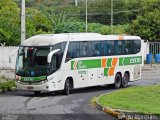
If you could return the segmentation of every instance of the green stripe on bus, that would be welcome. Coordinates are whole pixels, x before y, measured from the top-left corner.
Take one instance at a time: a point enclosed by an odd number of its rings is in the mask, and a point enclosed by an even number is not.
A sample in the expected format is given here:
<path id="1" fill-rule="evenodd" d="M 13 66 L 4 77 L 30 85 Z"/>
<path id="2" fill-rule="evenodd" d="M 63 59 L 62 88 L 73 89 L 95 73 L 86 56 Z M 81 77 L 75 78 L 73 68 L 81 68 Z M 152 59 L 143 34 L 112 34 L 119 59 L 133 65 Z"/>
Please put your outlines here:
<path id="1" fill-rule="evenodd" d="M 104 68 L 104 76 L 108 76 L 108 72 L 109 68 Z"/>
<path id="2" fill-rule="evenodd" d="M 112 58 L 108 58 L 107 61 L 107 67 L 111 67 L 112 65 Z"/>
<path id="3" fill-rule="evenodd" d="M 71 70 L 84 69 L 97 68 L 101 68 L 101 59 L 94 59 L 90 60 L 83 60 L 71 61 Z M 134 57 L 120 57 L 119 60 L 119 66 L 129 65 L 140 64 L 142 63 L 142 56 L 138 56 Z M 105 67 L 112 67 L 112 58 L 108 58 L 107 61 L 106 65 L 108 65 Z"/>
<path id="4" fill-rule="evenodd" d="M 84 69 L 97 68 L 101 68 L 101 59 L 94 59 L 92 60 L 81 60 L 77 61 L 76 65 L 75 62 L 76 61 L 71 61 L 71 70 L 75 70 L 75 65 L 77 69 Z"/>
<path id="5" fill-rule="evenodd" d="M 41 76 L 39 77 L 20 77 L 20 81 L 39 81 L 47 79 L 46 78 L 46 76 Z"/>
<path id="6" fill-rule="evenodd" d="M 142 56 L 137 56 L 135 57 L 131 57 L 119 58 L 119 65 L 121 66 L 128 65 L 141 64 L 142 62 Z"/>
<path id="7" fill-rule="evenodd" d="M 74 70 L 74 62 L 76 61 L 71 61 L 71 70 Z"/>

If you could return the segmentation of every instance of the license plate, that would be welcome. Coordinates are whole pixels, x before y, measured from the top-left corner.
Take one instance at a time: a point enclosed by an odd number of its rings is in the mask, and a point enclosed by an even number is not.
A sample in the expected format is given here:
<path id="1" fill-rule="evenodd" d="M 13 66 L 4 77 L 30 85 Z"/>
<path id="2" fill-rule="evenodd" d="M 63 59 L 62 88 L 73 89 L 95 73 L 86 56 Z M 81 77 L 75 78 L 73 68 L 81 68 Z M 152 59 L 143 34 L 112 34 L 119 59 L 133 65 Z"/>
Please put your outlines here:
<path id="1" fill-rule="evenodd" d="M 33 86 L 27 86 L 28 91 L 29 90 L 32 90 L 33 88 Z"/>

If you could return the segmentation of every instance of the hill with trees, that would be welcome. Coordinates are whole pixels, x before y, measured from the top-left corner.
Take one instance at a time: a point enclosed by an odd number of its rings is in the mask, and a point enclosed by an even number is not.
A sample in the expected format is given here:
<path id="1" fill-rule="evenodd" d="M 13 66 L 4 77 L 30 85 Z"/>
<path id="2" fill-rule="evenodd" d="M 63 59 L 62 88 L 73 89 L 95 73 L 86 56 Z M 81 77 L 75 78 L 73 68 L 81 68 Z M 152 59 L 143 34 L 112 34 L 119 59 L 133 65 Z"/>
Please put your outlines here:
<path id="1" fill-rule="evenodd" d="M 26 0 L 26 38 L 30 37 L 37 34 L 54 33 L 82 32 L 85 32 L 85 11 L 86 13 L 85 4 L 85 0 L 77 0 L 77 3 L 75 3 L 75 0 Z M 113 0 L 113 34 L 122 34 L 137 35 L 142 37 L 143 39 L 151 41 L 156 41 L 160 40 L 160 0 Z M 1 0 L 0 3 L 0 43 L 4 42 L 8 45 L 20 45 L 20 33 L 21 25 L 20 14 L 21 0 Z M 88 0 L 88 32 L 95 32 L 103 34 L 111 34 L 111 28 L 110 24 L 111 18 L 111 0 Z"/>

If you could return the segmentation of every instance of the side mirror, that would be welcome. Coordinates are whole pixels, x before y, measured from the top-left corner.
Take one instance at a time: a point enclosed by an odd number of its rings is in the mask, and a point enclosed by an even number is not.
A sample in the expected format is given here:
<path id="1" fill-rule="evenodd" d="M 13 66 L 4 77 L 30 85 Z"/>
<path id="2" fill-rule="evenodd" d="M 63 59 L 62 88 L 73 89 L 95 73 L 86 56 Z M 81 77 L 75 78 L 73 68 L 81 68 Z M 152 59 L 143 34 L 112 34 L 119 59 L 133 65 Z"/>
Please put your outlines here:
<path id="1" fill-rule="evenodd" d="M 47 58 L 47 62 L 50 63 L 53 55 L 54 54 L 60 50 L 61 49 L 57 49 L 52 51 L 48 54 Z"/>

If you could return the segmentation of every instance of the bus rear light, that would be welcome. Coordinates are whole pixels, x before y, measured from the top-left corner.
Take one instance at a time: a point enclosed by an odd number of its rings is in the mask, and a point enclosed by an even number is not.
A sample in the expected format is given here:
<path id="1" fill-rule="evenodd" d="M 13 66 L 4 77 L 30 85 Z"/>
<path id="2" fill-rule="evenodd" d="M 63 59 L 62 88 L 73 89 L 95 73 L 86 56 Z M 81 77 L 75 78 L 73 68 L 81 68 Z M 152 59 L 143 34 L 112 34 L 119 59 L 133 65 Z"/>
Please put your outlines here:
<path id="1" fill-rule="evenodd" d="M 41 81 L 41 83 L 45 83 L 45 81 Z"/>

